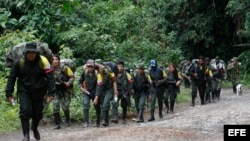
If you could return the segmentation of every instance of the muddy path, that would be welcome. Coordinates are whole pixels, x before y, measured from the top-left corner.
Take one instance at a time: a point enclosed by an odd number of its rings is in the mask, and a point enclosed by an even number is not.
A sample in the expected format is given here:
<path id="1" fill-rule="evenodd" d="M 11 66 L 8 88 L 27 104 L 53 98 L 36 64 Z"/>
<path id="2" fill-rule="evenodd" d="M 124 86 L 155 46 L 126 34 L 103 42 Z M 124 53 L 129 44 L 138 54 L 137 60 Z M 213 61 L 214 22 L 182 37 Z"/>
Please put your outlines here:
<path id="1" fill-rule="evenodd" d="M 227 124 L 250 124 L 250 89 L 244 91 L 243 96 L 238 96 L 232 93 L 232 89 L 223 89 L 221 95 L 221 99 L 218 101 L 204 105 L 200 105 L 198 98 L 197 98 L 195 107 L 191 107 L 189 103 L 176 105 L 175 112 L 174 114 L 170 114 L 164 113 L 164 118 L 159 120 L 157 109 L 155 113 L 156 121 L 152 122 L 147 122 L 148 114 L 145 113 L 145 123 L 135 123 L 131 120 L 132 116 L 125 125 L 120 122 L 118 124 L 110 123 L 109 127 L 94 128 L 94 127 L 85 128 L 80 124 L 73 123 L 71 127 L 62 126 L 62 129 L 58 130 L 53 130 L 53 124 L 41 124 L 39 128 L 41 135 L 41 140 L 44 141 L 84 141 L 126 141 L 130 140 L 139 141 L 152 141 L 150 140 L 159 141 L 163 140 L 167 141 L 223 141 L 224 125 Z M 0 134 L 0 141 L 22 141 L 22 135 L 21 130 L 7 134 Z M 35 141 L 35 140 L 31 132 L 31 141 Z"/>

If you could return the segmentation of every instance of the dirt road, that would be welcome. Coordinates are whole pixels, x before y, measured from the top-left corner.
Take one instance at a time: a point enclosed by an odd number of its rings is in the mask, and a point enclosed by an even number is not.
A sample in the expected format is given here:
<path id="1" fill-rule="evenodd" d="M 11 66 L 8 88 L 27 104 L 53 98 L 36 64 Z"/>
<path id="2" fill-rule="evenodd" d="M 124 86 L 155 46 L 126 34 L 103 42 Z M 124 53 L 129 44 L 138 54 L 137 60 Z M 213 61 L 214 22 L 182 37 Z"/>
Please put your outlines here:
<path id="1" fill-rule="evenodd" d="M 111 123 L 109 127 L 102 127 L 98 128 L 90 127 L 86 129 L 81 125 L 77 124 L 73 124 L 71 127 L 67 128 L 63 126 L 61 130 L 52 130 L 52 125 L 40 125 L 41 140 L 44 141 L 83 141 L 126 141 L 130 140 L 137 141 L 176 141 L 223 141 L 224 124 L 250 124 L 250 90 L 245 90 L 242 97 L 232 94 L 232 89 L 223 89 L 220 101 L 218 101 L 204 105 L 201 105 L 197 99 L 195 107 L 191 107 L 189 103 L 177 105 L 174 114 L 170 114 L 164 113 L 164 118 L 160 120 L 157 113 L 156 116 L 156 121 L 152 122 L 146 122 L 138 124 L 131 121 L 124 125 L 120 123 L 116 124 Z M 0 135 L 0 141 L 21 141 L 22 137 L 21 130 L 10 134 Z M 35 141 L 32 134 L 31 132 L 31 141 Z M 148 115 L 145 115 L 145 119 L 147 119 Z"/>

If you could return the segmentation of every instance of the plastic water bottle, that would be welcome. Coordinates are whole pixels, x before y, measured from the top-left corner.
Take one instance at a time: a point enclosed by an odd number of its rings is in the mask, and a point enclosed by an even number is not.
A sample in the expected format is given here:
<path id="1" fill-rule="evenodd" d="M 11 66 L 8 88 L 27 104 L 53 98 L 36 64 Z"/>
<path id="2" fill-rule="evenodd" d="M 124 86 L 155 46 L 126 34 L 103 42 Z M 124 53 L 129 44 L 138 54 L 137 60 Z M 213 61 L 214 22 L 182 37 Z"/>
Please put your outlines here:
<path id="1" fill-rule="evenodd" d="M 11 99 L 11 104 L 14 105 L 16 104 L 14 99 Z"/>
<path id="2" fill-rule="evenodd" d="M 118 100 L 118 98 L 115 94 L 114 101 L 117 102 Z"/>

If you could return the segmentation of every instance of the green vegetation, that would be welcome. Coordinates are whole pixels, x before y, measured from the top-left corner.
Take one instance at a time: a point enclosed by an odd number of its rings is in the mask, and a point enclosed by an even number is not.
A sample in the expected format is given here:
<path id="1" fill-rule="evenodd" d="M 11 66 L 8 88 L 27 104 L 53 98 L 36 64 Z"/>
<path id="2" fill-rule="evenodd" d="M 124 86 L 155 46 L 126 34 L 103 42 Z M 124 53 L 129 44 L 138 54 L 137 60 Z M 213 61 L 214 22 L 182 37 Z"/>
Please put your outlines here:
<path id="1" fill-rule="evenodd" d="M 156 59 L 161 66 L 167 62 L 171 62 L 177 65 L 184 57 L 196 58 L 197 56 L 202 55 L 212 58 L 218 55 L 226 61 L 226 62 L 235 56 L 239 58 L 243 68 L 242 73 L 243 84 L 247 85 L 250 80 L 249 70 L 250 66 L 249 56 L 250 54 L 250 2 L 245 0 L 221 0 L 217 1 L 177 0 L 73 0 L 67 1 L 55 0 L 51 1 L 47 0 L 0 0 L 0 54 L 2 57 L 0 60 L 0 82 L 1 87 L 0 92 L 0 114 L 2 115 L 0 119 L 0 131 L 7 132 L 15 129 L 19 127 L 18 116 L 18 106 L 11 107 L 5 101 L 5 90 L 6 80 L 9 70 L 5 65 L 4 57 L 7 51 L 13 46 L 21 42 L 35 40 L 48 43 L 53 53 L 58 53 L 64 57 L 72 58 L 76 60 L 78 67 L 78 74 L 82 66 L 88 58 L 101 58 L 105 60 L 117 61 L 119 58 L 124 59 L 129 68 L 139 62 L 143 62 L 147 65 L 150 59 Z M 76 121 L 81 121 L 82 113 L 81 94 L 75 86 L 75 94 L 78 99 L 73 98 L 71 106 L 72 112 L 72 118 Z M 184 90 L 177 96 L 177 103 L 182 102 L 189 101 L 189 90 Z M 52 103 L 49 108 L 45 113 L 45 117 L 52 117 Z M 230 87 L 230 83 L 225 81 L 222 86 Z M 91 117 L 94 117 L 94 112 L 92 112 Z"/>

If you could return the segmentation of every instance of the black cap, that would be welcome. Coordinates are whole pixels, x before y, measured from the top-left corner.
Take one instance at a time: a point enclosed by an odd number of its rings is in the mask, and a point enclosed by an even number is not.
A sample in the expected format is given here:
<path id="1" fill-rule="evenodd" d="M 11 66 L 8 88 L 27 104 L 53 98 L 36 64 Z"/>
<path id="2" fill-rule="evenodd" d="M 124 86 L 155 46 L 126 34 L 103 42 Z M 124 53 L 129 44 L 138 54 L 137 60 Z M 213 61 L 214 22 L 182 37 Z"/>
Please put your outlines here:
<path id="1" fill-rule="evenodd" d="M 24 51 L 26 52 L 30 51 L 38 53 L 39 51 L 37 48 L 37 43 L 33 42 L 29 42 L 25 44 L 27 45 L 26 46 Z"/>

